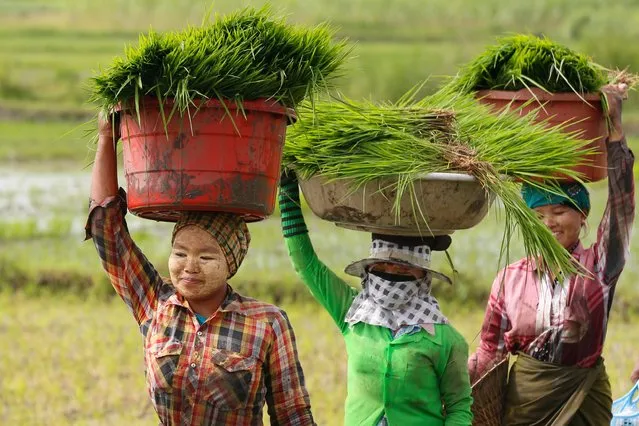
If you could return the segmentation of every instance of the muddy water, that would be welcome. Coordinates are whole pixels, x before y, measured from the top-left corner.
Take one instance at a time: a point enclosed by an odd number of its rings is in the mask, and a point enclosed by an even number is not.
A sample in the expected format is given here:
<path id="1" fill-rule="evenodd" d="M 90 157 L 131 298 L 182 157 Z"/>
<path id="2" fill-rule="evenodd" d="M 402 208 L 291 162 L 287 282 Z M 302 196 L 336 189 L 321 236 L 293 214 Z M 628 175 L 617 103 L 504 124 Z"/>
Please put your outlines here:
<path id="1" fill-rule="evenodd" d="M 71 171 L 67 170 L 51 171 L 34 170 L 25 168 L 0 166 L 0 223 L 34 222 L 40 231 L 54 225 L 54 222 L 61 223 L 70 223 L 69 229 L 72 234 L 82 235 L 87 212 L 90 186 L 90 171 Z M 155 222 L 143 220 L 129 214 L 127 221 L 132 230 L 144 229 L 154 233 L 158 232 L 162 234 L 166 233 L 167 224 L 162 224 L 159 228 Z M 121 185 L 124 181 L 124 177 L 120 176 L 119 181 Z"/>
<path id="2" fill-rule="evenodd" d="M 90 171 L 66 170 L 36 170 L 16 167 L 10 168 L 0 165 L 0 227 L 19 222 L 35 223 L 38 232 L 61 228 L 76 240 L 82 240 L 86 218 L 90 185 Z M 348 262 L 366 256 L 370 241 L 370 234 L 340 229 L 327 222 L 317 219 L 309 212 L 305 216 L 316 249 L 326 263 L 341 268 Z M 263 222 L 249 225 L 252 234 L 251 253 L 247 260 L 247 269 L 254 271 L 277 271 L 290 269 L 290 262 L 286 255 L 278 218 L 274 217 Z M 451 254 L 458 261 L 465 264 L 472 263 L 479 265 L 495 265 L 499 254 L 499 237 L 504 230 L 495 227 L 494 218 L 485 221 L 474 229 L 454 234 L 454 248 Z M 127 221 L 130 231 L 142 231 L 150 236 L 156 237 L 152 241 L 164 244 L 170 235 L 172 224 L 150 221 L 128 214 Z M 125 186 L 124 176 L 119 176 L 120 185 Z"/>
<path id="3" fill-rule="evenodd" d="M 64 172 L 37 172 L 21 170 L 16 168 L 11 169 L 3 168 L 0 171 L 0 214 L 3 220 L 37 218 L 54 214 L 78 214 L 85 208 L 87 203 L 81 201 L 88 199 L 90 180 L 90 173 Z"/>

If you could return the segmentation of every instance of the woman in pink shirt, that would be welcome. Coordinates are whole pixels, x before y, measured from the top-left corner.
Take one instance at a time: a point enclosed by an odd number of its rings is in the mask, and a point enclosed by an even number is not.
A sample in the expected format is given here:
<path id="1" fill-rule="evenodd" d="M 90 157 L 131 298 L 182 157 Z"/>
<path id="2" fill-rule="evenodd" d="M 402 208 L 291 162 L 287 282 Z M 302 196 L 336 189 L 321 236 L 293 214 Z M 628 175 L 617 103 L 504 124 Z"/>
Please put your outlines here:
<path id="1" fill-rule="evenodd" d="M 557 239 L 590 274 L 586 276 L 553 277 L 546 273 L 539 273 L 535 259 L 524 258 L 500 271 L 493 284 L 482 329 L 480 345 L 469 361 L 470 383 L 475 383 L 486 372 L 509 353 L 518 355 L 510 372 L 505 403 L 504 425 L 610 425 L 612 400 L 610 385 L 601 356 L 615 287 L 627 259 L 631 232 L 635 214 L 634 205 L 633 154 L 627 147 L 621 124 L 621 104 L 628 86 L 622 85 L 604 87 L 609 106 L 609 136 L 607 140 L 608 177 L 608 202 L 594 244 L 586 249 L 580 242 L 580 231 L 584 227 L 590 208 L 589 194 L 584 186 L 578 183 L 561 184 L 568 197 L 543 192 L 535 188 L 524 186 L 522 193 L 527 205 L 535 210 Z"/>

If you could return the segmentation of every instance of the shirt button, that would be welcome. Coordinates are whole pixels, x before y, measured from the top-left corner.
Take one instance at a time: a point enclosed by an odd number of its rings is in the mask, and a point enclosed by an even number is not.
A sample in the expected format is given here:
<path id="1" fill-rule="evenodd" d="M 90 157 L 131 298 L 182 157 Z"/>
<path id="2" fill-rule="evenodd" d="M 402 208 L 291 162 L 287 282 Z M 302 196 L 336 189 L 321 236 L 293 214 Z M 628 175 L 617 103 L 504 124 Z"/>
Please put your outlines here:
<path id="1" fill-rule="evenodd" d="M 192 363 L 190 364 L 191 368 L 196 368 L 196 364 L 194 363 Z"/>
<path id="2" fill-rule="evenodd" d="M 202 334 L 202 331 L 197 331 L 197 335 L 200 336 L 202 336 L 203 332 Z"/>

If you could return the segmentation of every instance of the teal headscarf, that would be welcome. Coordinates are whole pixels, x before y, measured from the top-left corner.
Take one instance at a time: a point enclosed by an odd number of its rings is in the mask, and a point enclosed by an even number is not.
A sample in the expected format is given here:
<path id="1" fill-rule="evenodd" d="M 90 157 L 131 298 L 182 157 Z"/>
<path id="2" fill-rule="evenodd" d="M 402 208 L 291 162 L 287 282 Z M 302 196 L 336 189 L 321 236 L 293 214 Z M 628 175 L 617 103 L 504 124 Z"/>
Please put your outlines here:
<path id="1" fill-rule="evenodd" d="M 580 183 L 574 181 L 569 183 L 563 183 L 558 186 L 567 196 L 557 194 L 540 189 L 527 184 L 522 184 L 522 196 L 528 207 L 532 209 L 546 205 L 559 204 L 567 206 L 583 212 L 587 216 L 591 208 L 588 190 Z"/>

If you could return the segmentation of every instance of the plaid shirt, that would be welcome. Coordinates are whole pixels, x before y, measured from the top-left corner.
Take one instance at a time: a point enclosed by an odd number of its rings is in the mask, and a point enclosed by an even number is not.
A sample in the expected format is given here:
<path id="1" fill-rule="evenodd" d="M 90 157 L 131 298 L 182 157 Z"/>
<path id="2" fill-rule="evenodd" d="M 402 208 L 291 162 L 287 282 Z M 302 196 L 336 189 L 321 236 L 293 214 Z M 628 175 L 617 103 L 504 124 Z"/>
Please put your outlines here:
<path id="1" fill-rule="evenodd" d="M 528 259 L 523 259 L 507 267 L 499 273 L 493 284 L 477 351 L 468 359 L 472 383 L 508 353 L 524 352 L 540 360 L 557 364 L 584 367 L 593 367 L 601 355 L 606 332 L 608 319 L 616 284 L 628 257 L 631 232 L 635 213 L 633 170 L 634 157 L 624 141 L 608 144 L 609 186 L 608 202 L 598 230 L 596 243 L 586 249 L 579 243 L 572 253 L 575 259 L 591 273 L 591 277 L 571 276 L 562 283 L 553 285 L 548 276 L 538 277 L 535 261 Z"/>
<path id="2" fill-rule="evenodd" d="M 199 324 L 194 313 L 168 280 L 163 279 L 134 243 L 127 230 L 124 215 L 126 207 L 119 197 L 114 197 L 91 209 L 87 236 L 92 236 L 103 265 L 116 291 L 131 310 L 144 336 L 147 389 L 163 425 L 262 425 L 264 403 L 268 402 L 268 412 L 273 425 L 314 425 L 301 366 L 298 359 L 293 331 L 286 314 L 275 306 L 244 297 L 234 292 L 229 285 L 227 296 L 217 312 L 203 324 Z"/>

